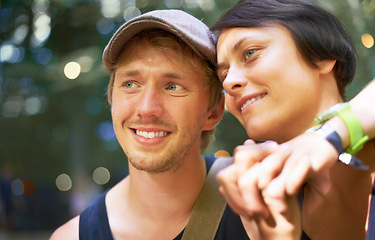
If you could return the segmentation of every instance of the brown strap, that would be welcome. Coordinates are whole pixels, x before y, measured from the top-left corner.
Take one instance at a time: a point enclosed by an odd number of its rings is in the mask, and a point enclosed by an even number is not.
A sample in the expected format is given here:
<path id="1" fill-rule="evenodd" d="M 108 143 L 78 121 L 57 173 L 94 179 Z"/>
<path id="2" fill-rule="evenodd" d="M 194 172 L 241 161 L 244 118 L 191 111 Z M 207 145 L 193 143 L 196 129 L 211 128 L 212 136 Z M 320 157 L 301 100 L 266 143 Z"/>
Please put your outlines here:
<path id="1" fill-rule="evenodd" d="M 183 234 L 181 240 L 210 240 L 214 239 L 224 211 L 226 206 L 226 202 L 222 195 L 220 194 L 219 189 L 219 185 L 216 179 L 216 176 L 219 171 L 232 163 L 232 158 L 228 157 L 223 157 L 215 160 L 207 176 L 201 192 L 193 208 L 191 216 Z"/>

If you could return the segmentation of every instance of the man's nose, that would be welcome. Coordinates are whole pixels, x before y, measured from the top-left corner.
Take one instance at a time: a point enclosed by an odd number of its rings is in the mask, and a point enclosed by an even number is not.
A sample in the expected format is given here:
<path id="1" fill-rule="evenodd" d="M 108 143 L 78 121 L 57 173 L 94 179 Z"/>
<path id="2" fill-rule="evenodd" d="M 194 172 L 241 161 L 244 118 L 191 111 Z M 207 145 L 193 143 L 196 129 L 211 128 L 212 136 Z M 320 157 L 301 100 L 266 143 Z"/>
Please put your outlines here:
<path id="1" fill-rule="evenodd" d="M 162 93 L 155 88 L 157 87 L 153 87 L 149 86 L 144 89 L 141 94 L 137 108 L 137 115 L 143 118 L 157 118 L 161 116 L 163 112 L 163 98 Z"/>

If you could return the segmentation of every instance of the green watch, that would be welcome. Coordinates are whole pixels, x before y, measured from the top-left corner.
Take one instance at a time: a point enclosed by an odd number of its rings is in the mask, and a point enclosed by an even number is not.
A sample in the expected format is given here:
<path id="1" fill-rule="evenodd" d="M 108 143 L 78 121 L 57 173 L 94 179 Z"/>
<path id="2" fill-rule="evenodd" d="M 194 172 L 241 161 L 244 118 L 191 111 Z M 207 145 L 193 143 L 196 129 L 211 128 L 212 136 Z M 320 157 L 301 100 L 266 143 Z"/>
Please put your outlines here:
<path id="1" fill-rule="evenodd" d="M 368 141 L 369 137 L 367 136 L 363 136 L 363 130 L 361 125 L 358 119 L 354 114 L 351 109 L 349 103 L 339 103 L 320 114 L 314 119 L 317 124 L 322 124 L 334 116 L 338 116 L 345 124 L 348 130 L 350 138 L 350 146 L 344 151 L 353 155 L 354 155 L 361 150 L 364 144 Z"/>

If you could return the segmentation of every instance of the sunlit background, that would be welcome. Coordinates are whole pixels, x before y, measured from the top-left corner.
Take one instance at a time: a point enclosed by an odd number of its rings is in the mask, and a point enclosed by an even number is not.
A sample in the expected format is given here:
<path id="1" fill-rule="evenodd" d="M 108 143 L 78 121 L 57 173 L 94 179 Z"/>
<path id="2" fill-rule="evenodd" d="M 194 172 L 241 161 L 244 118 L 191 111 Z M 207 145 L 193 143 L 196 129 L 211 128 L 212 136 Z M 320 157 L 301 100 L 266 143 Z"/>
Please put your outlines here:
<path id="1" fill-rule="evenodd" d="M 109 106 L 106 100 L 106 88 L 109 77 L 101 62 L 102 50 L 115 30 L 125 21 L 150 10 L 172 8 L 182 9 L 192 14 L 210 26 L 227 9 L 234 5 L 236 1 L 219 0 L 8 0 L 2 0 L 0 14 L 1 18 L 0 27 L 1 36 L 0 51 L 0 239 L 47 239 L 55 228 L 77 214 L 99 193 L 112 186 L 127 174 L 127 160 L 114 136 Z M 354 96 L 375 76 L 375 51 L 374 47 L 375 27 L 375 0 L 321 0 L 321 4 L 338 16 L 350 33 L 358 53 L 358 68 L 355 80 L 350 86 L 347 92 L 348 100 Z M 232 153 L 235 146 L 242 143 L 247 137 L 239 123 L 227 112 L 216 133 L 216 141 L 206 153 L 211 154 L 226 155 Z"/>

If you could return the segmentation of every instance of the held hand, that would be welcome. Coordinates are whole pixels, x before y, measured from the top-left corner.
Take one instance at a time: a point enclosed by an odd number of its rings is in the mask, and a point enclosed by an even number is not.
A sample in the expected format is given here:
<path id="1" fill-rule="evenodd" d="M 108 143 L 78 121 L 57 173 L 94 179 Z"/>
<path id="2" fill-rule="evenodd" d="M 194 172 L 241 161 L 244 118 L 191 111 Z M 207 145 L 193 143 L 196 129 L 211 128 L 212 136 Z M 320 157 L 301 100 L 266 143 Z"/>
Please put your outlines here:
<path id="1" fill-rule="evenodd" d="M 274 142 L 268 142 L 260 144 L 256 144 L 252 141 L 248 141 L 242 146 L 236 148 L 234 155 L 234 164 L 219 173 L 218 178 L 221 185 L 220 190 L 228 202 L 233 211 L 241 215 L 245 226 L 255 221 L 257 230 L 259 234 L 260 239 L 299 239 L 301 231 L 300 222 L 300 215 L 297 197 L 293 196 L 289 196 L 284 192 L 279 191 L 278 185 L 285 182 L 280 180 L 278 175 L 282 169 L 285 161 L 291 153 L 286 147 L 281 147 Z M 271 163 L 278 163 L 278 168 L 274 168 L 269 174 L 277 177 L 261 190 L 258 183 L 260 168 Z"/>
<path id="2" fill-rule="evenodd" d="M 264 218 L 260 217 L 256 218 L 258 229 L 260 239 L 267 240 L 299 240 L 301 236 L 302 231 L 301 224 L 301 213 L 297 195 L 290 196 L 277 190 L 281 187 L 277 186 L 283 181 L 272 181 L 266 188 L 266 189 L 262 191 L 262 195 L 267 206 L 270 212 L 269 217 Z M 280 176 L 276 177 L 279 178 Z"/>
<path id="3" fill-rule="evenodd" d="M 234 164 L 218 173 L 218 179 L 221 185 L 219 189 L 227 200 L 229 205 L 233 210 L 244 218 L 250 220 L 255 220 L 259 229 L 259 233 L 263 239 L 298 239 L 300 232 L 300 215 L 298 203 L 296 195 L 300 190 L 301 186 L 307 181 L 314 181 L 319 172 L 328 168 L 336 163 L 338 154 L 328 141 L 319 136 L 303 134 L 281 145 L 274 142 L 268 142 L 256 144 L 252 141 L 247 141 L 244 145 L 237 147 L 234 153 Z M 279 238 L 281 235 L 286 237 Z"/>
<path id="4" fill-rule="evenodd" d="M 257 214 L 268 215 L 268 210 L 264 202 L 258 187 L 258 169 L 260 162 L 272 153 L 277 150 L 278 146 L 275 142 L 268 142 L 257 144 L 250 140 L 247 140 L 245 144 L 236 148 L 234 152 L 234 164 L 227 168 L 219 172 L 217 178 L 220 184 L 220 191 L 227 200 L 229 205 L 234 211 L 244 217 L 250 218 Z"/>

